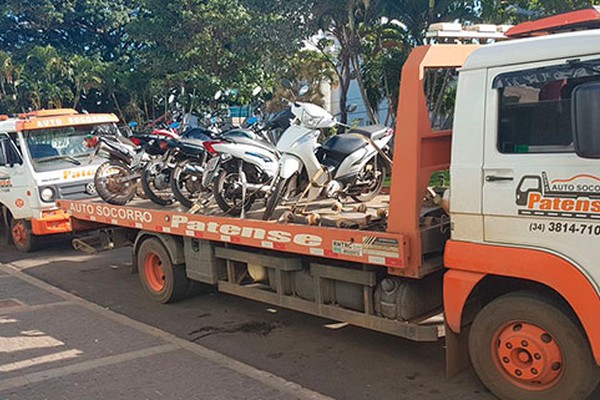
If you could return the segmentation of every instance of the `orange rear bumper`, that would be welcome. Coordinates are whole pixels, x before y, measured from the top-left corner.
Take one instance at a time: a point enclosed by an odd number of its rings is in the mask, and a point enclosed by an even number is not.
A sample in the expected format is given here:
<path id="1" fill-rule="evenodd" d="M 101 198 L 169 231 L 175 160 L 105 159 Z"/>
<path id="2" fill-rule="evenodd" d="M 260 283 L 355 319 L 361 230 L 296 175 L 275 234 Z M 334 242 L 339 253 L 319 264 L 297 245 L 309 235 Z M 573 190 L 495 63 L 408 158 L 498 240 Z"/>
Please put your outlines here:
<path id="1" fill-rule="evenodd" d="M 73 228 L 69 214 L 68 214 L 62 210 L 57 210 L 53 211 L 42 212 L 42 218 L 35 218 L 31 220 L 32 232 L 38 236 L 73 232 Z"/>

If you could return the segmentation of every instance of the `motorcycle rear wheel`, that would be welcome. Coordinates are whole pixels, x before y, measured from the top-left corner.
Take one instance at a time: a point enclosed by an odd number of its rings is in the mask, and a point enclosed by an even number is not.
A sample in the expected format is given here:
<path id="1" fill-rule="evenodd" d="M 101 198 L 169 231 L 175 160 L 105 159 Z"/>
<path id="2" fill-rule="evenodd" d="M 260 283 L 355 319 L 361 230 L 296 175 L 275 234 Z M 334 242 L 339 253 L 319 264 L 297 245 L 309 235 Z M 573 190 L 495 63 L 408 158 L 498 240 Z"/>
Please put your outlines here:
<path id="1" fill-rule="evenodd" d="M 228 189 L 227 185 L 235 184 L 239 184 L 239 174 L 236 172 L 228 172 L 227 170 L 223 169 L 216 178 L 213 187 L 213 193 L 215 200 L 222 211 L 229 215 L 240 216 L 242 208 L 241 199 L 234 196 L 233 197 L 228 195 Z M 255 196 L 251 193 L 247 193 L 245 204 L 243 204 L 244 210 L 247 211 L 251 208 L 255 200 Z"/>
<path id="2" fill-rule="evenodd" d="M 133 175 L 133 171 L 125 164 L 118 161 L 107 161 L 99 166 L 95 174 L 94 181 L 98 195 L 106 202 L 115 205 L 124 205 L 128 203 L 134 198 L 138 184 L 137 180 L 129 180 L 124 183 L 115 182 L 115 179 L 128 177 Z"/>
<path id="3" fill-rule="evenodd" d="M 374 172 L 376 175 L 373 179 L 366 192 L 363 192 L 357 195 L 352 195 L 351 198 L 357 202 L 365 203 L 372 200 L 380 193 L 384 183 L 386 176 L 387 171 L 385 166 L 382 161 L 378 161 Z M 365 173 L 365 171 L 361 171 L 361 173 Z M 373 164 L 370 163 L 366 166 Z"/>

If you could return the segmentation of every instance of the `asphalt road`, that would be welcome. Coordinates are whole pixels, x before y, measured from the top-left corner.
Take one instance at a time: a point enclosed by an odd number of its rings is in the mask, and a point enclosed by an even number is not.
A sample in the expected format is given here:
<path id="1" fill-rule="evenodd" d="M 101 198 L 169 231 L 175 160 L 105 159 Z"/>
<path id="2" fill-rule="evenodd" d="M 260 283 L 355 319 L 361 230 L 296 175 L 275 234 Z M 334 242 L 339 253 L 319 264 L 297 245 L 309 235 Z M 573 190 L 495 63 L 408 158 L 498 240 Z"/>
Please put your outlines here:
<path id="1" fill-rule="evenodd" d="M 157 305 L 145 297 L 136 275 L 131 273 L 130 249 L 123 249 L 94 256 L 83 255 L 72 250 L 67 241 L 45 242 L 45 249 L 28 255 L 21 254 L 7 247 L 0 247 L 0 262 L 9 263 L 46 282 L 114 311 L 202 345 L 260 369 L 265 370 L 306 387 L 337 399 L 372 399 L 491 400 L 496 399 L 482 385 L 471 370 L 450 381 L 445 378 L 443 342 L 431 344 L 421 344 L 351 326 L 338 329 L 327 328 L 333 321 L 326 320 L 215 292 L 209 289 L 197 297 L 169 305 Z"/>

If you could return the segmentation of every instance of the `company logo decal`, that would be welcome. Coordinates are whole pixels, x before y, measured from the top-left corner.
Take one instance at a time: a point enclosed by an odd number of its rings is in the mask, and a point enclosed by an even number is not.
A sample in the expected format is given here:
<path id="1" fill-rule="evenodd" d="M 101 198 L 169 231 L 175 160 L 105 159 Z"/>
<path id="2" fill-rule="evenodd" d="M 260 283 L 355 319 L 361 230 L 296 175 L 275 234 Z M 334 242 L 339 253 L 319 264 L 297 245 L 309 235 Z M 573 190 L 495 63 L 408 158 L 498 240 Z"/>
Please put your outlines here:
<path id="1" fill-rule="evenodd" d="M 63 180 L 77 179 L 79 178 L 90 177 L 94 177 L 95 173 L 95 169 L 78 169 L 74 170 L 67 170 L 63 171 Z"/>
<path id="2" fill-rule="evenodd" d="M 15 200 L 15 206 L 20 209 L 24 207 L 25 205 L 25 201 L 21 198 L 19 198 Z"/>
<path id="3" fill-rule="evenodd" d="M 0 177 L 0 189 L 12 188 L 12 182 L 10 177 Z"/>
<path id="4" fill-rule="evenodd" d="M 312 247 L 322 245 L 323 241 L 321 237 L 315 235 L 302 233 L 296 234 L 283 230 L 277 229 L 266 229 L 251 227 L 235 224 L 221 224 L 213 221 L 207 222 L 190 220 L 188 217 L 180 215 L 174 215 L 171 221 L 170 229 L 179 229 L 184 228 L 187 232 L 215 234 L 222 235 L 229 238 L 234 237 L 246 238 L 258 240 L 263 240 L 276 243 L 292 243 L 301 246 Z"/>
<path id="5" fill-rule="evenodd" d="M 94 183 L 95 182 L 90 182 L 86 184 L 85 189 L 85 193 L 91 195 L 96 195 L 97 193 L 96 187 Z"/>
<path id="6" fill-rule="evenodd" d="M 516 190 L 516 203 L 519 208 L 519 215 L 572 218 L 584 219 L 600 219 L 600 177 L 588 174 L 579 174 L 569 178 L 563 178 L 550 180 L 546 172 L 542 172 L 541 175 L 527 175 L 522 178 Z"/>

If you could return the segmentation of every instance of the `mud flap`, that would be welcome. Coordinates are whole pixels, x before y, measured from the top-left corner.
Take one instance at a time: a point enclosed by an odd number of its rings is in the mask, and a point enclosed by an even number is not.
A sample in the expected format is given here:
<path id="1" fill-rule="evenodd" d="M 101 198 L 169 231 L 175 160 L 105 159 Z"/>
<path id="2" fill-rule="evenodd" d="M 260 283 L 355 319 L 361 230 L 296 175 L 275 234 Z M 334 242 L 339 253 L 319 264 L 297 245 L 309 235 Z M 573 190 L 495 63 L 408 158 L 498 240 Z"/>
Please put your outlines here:
<path id="1" fill-rule="evenodd" d="M 446 323 L 445 331 L 446 329 L 446 374 L 448 379 L 454 378 L 463 371 L 471 367 L 471 363 L 469 355 L 468 342 L 471 325 L 463 327 L 460 334 L 454 333 Z"/>

